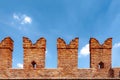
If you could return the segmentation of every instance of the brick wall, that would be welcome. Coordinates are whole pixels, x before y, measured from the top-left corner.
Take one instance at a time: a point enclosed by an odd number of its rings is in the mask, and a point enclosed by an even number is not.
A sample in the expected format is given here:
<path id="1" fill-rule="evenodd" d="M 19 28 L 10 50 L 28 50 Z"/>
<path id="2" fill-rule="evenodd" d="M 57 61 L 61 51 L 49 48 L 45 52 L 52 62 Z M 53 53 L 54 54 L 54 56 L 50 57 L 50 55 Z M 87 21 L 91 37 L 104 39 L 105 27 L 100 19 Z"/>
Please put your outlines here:
<path id="1" fill-rule="evenodd" d="M 78 69 L 78 45 L 79 39 L 77 38 L 73 39 L 69 44 L 66 44 L 64 40 L 60 38 L 57 39 L 57 44 L 58 60 L 58 64 L 56 69 L 46 69 L 45 66 L 45 56 L 46 46 L 46 42 L 45 38 L 41 38 L 37 40 L 35 44 L 32 43 L 31 40 L 26 37 L 23 37 L 24 58 L 24 65 L 23 69 L 12 69 L 12 58 L 13 44 L 13 40 L 9 37 L 7 37 L 1 41 L 0 46 L 0 79 L 32 79 L 30 78 L 39 79 L 72 79 L 94 79 L 98 78 L 100 79 L 107 78 L 105 79 L 111 78 L 115 79 L 116 78 L 120 78 L 120 68 L 112 68 L 111 63 L 111 56 L 112 42 L 112 38 L 108 38 L 104 43 L 105 44 L 99 44 L 99 43 L 95 38 L 91 38 L 90 41 L 90 68 L 86 69 Z"/>
<path id="2" fill-rule="evenodd" d="M 13 41 L 10 37 L 6 37 L 5 39 L 1 41 L 0 46 L 0 69 L 3 69 L 12 68 L 12 57 L 13 45 Z"/>
<path id="3" fill-rule="evenodd" d="M 107 77 L 109 74 L 109 70 L 110 70 L 112 66 L 111 65 L 111 56 L 112 42 L 112 38 L 107 39 L 103 44 L 99 44 L 99 43 L 95 38 L 91 38 L 90 41 L 90 68 L 94 68 L 97 69 L 96 76 L 100 77 L 103 76 Z"/>
<path id="4" fill-rule="evenodd" d="M 57 44 L 58 58 L 58 68 L 68 69 L 72 70 L 70 69 L 77 69 L 78 65 L 78 38 L 76 38 L 70 42 L 71 43 L 67 45 L 63 39 L 59 38 L 57 40 Z"/>
<path id="5" fill-rule="evenodd" d="M 24 67 L 25 69 L 36 68 L 44 68 L 45 66 L 45 58 L 46 44 L 46 40 L 43 38 L 38 39 L 36 43 L 34 44 L 32 44 L 31 40 L 27 39 L 29 38 L 23 37 L 23 41 L 24 55 Z"/>

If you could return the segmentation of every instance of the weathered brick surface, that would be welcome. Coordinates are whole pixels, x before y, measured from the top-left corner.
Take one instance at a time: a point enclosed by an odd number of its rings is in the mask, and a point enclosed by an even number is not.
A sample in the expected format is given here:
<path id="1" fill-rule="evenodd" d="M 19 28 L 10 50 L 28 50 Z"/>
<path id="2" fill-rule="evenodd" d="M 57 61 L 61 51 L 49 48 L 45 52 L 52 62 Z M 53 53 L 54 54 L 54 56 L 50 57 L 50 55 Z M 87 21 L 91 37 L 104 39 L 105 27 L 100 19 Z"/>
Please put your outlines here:
<path id="1" fill-rule="evenodd" d="M 12 57 L 13 45 L 13 41 L 10 37 L 6 37 L 5 39 L 1 41 L 0 46 L 0 69 L 3 69 L 12 68 Z"/>
<path id="2" fill-rule="evenodd" d="M 70 70 L 75 68 L 76 70 L 78 66 L 78 38 L 75 38 L 75 39 L 71 41 L 69 45 L 67 45 L 63 39 L 59 38 L 57 40 L 57 44 L 58 58 L 58 68 L 62 68 L 66 70 L 69 69 L 70 69 Z"/>
<path id="3" fill-rule="evenodd" d="M 44 68 L 45 66 L 45 56 L 46 44 L 46 40 L 43 38 L 38 39 L 36 43 L 35 44 L 31 44 L 33 43 L 28 39 L 29 38 L 23 37 L 23 41 L 24 55 L 24 68 L 27 69 L 34 68 L 33 65 L 35 65 L 35 68 Z"/>
<path id="4" fill-rule="evenodd" d="M 100 45 L 97 40 L 96 40 L 93 38 L 91 38 L 90 41 L 90 63 L 91 61 L 90 66 L 92 68 L 97 68 L 95 69 L 99 68 L 99 63 L 102 62 L 103 62 L 104 66 L 104 68 L 111 68 L 111 55 L 112 43 L 112 39 L 110 38 L 106 40 L 104 44 Z M 96 44 L 98 45 L 95 45 Z"/>
<path id="5" fill-rule="evenodd" d="M 34 45 L 28 38 L 24 37 L 23 38 L 24 59 L 24 65 L 23 69 L 12 69 L 12 58 L 13 44 L 13 40 L 9 37 L 8 37 L 1 41 L 0 46 L 0 79 L 97 79 L 95 78 L 104 79 L 102 78 L 109 79 L 109 78 L 116 79 L 120 79 L 120 68 L 112 68 L 111 63 L 111 56 L 112 42 L 112 38 L 107 39 L 102 46 L 95 38 L 91 38 L 90 41 L 90 68 L 82 69 L 78 69 L 78 38 L 73 39 L 69 44 L 66 44 L 64 40 L 60 38 L 57 39 L 57 43 L 58 59 L 58 64 L 56 69 L 46 69 L 45 66 L 45 58 L 46 44 L 46 40 L 43 38 L 38 39 L 36 43 Z"/>

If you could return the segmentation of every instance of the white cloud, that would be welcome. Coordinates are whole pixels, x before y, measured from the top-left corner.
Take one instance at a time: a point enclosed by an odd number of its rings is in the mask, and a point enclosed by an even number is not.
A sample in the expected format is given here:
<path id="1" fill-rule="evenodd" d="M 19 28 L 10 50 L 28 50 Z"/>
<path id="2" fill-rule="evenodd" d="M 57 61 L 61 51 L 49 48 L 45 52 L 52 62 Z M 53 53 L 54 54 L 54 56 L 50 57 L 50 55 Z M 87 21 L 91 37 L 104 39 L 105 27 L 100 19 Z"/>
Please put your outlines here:
<path id="1" fill-rule="evenodd" d="M 120 47 L 120 41 L 119 43 L 115 43 L 113 46 L 113 48 L 116 48 Z"/>
<path id="2" fill-rule="evenodd" d="M 85 56 L 89 55 L 90 51 L 89 53 L 89 44 L 87 44 L 83 47 L 82 47 L 81 51 L 80 49 L 79 58 L 81 56 Z"/>
<path id="3" fill-rule="evenodd" d="M 17 20 L 20 20 L 19 16 L 15 14 L 13 14 L 13 18 Z"/>
<path id="4" fill-rule="evenodd" d="M 45 52 L 47 58 L 51 58 L 51 54 L 49 54 L 47 48 Z"/>
<path id="5" fill-rule="evenodd" d="M 45 53 L 47 54 L 48 52 L 46 49 Z"/>
<path id="6" fill-rule="evenodd" d="M 45 51 L 46 57 L 49 57 L 48 50 Z"/>
<path id="7" fill-rule="evenodd" d="M 23 68 L 23 64 L 19 63 L 17 65 L 18 68 Z"/>
<path id="8" fill-rule="evenodd" d="M 18 14 L 14 13 L 13 15 L 13 19 L 17 21 L 19 23 L 23 25 L 24 24 L 31 24 L 32 22 L 32 18 L 28 16 L 25 14 Z"/>
<path id="9" fill-rule="evenodd" d="M 24 15 L 23 18 L 22 22 L 20 23 L 23 24 L 31 24 L 32 20 L 29 16 Z"/>

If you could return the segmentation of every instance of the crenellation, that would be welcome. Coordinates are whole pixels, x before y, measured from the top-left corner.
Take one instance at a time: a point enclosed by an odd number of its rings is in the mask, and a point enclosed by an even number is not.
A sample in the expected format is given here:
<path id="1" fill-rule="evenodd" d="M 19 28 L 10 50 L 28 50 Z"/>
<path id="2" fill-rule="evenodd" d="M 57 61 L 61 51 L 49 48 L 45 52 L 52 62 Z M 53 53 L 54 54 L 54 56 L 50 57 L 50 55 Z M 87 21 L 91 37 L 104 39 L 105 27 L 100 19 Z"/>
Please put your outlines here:
<path id="1" fill-rule="evenodd" d="M 78 49 L 78 42 L 79 38 L 76 38 L 72 40 L 69 44 L 65 44 L 67 43 L 61 38 L 58 38 L 57 41 L 57 49 L 66 49 L 64 48 L 69 49 Z"/>
<path id="2" fill-rule="evenodd" d="M 97 48 L 95 49 L 100 48 L 101 48 L 101 46 L 98 41 L 99 40 L 97 40 L 94 38 L 90 38 L 89 44 L 90 42 L 90 48 L 92 49 Z"/>
<path id="3" fill-rule="evenodd" d="M 104 43 L 105 44 L 100 45 L 102 44 L 99 44 L 99 43 L 96 39 L 92 38 L 90 40 L 90 68 L 94 68 L 97 69 L 96 76 L 97 77 L 102 77 L 100 76 L 105 77 L 107 77 L 109 75 L 109 71 L 111 68 L 111 50 L 112 46 L 111 48 L 112 42 L 112 38 L 108 38 Z"/>
<path id="4" fill-rule="evenodd" d="M 71 70 L 72 72 L 72 69 L 77 69 L 78 63 L 78 38 L 76 38 L 70 42 L 71 43 L 67 45 L 63 39 L 59 38 L 58 37 L 57 44 L 58 58 L 58 68 L 66 69 L 64 71 L 68 72 L 68 70 Z"/>
<path id="5" fill-rule="evenodd" d="M 45 38 L 41 38 L 37 40 L 35 44 L 33 44 L 31 40 L 29 38 L 25 37 L 23 37 L 23 48 L 41 48 L 45 49 L 46 47 L 46 42 Z"/>
<path id="6" fill-rule="evenodd" d="M 0 49 L 11 49 L 9 50 L 13 51 L 13 43 L 14 41 L 9 37 L 7 37 L 3 39 L 0 44 Z"/>
<path id="7" fill-rule="evenodd" d="M 101 44 L 98 42 L 99 41 L 94 38 L 90 38 L 90 48 L 97 48 L 95 49 L 100 48 L 102 49 L 105 48 L 111 49 L 112 48 L 112 44 L 111 41 L 112 43 L 112 38 L 107 38 L 109 39 L 105 40 L 103 44 Z"/>
<path id="8" fill-rule="evenodd" d="M 104 44 L 102 44 L 103 49 L 104 48 L 111 49 L 112 47 L 112 38 L 107 38 L 109 39 L 105 40 Z"/>
<path id="9" fill-rule="evenodd" d="M 24 37 L 23 38 L 23 48 L 29 48 L 33 45 L 32 44 L 31 40 L 28 39 L 30 38 Z"/>
<path id="10" fill-rule="evenodd" d="M 58 38 L 57 41 L 57 49 L 62 49 L 66 48 L 66 43 L 62 38 Z"/>
<path id="11" fill-rule="evenodd" d="M 0 70 L 4 70 L 7 69 L 12 68 L 12 58 L 13 44 L 13 40 L 9 37 L 7 37 L 3 39 L 0 44 L 0 61 L 1 67 L 0 65 Z"/>
<path id="12" fill-rule="evenodd" d="M 79 38 L 78 37 L 74 39 L 69 43 L 68 48 L 69 48 L 72 49 L 70 48 L 77 49 L 78 49 L 78 44 Z"/>
<path id="13" fill-rule="evenodd" d="M 24 55 L 24 68 L 27 69 L 31 69 L 44 68 L 45 66 L 45 56 L 46 46 L 46 42 L 45 38 L 42 38 L 38 39 L 36 43 L 34 44 L 32 44 L 31 40 L 25 37 L 23 37 L 23 41 Z"/>
<path id="14" fill-rule="evenodd" d="M 23 41 L 24 59 L 23 69 L 13 69 L 12 66 L 12 59 L 13 43 L 14 41 L 9 37 L 7 37 L 1 41 L 0 46 L 0 79 L 104 79 L 120 79 L 120 67 L 116 68 L 113 68 L 111 64 L 112 46 L 112 38 L 108 38 L 103 44 L 101 44 L 94 38 L 90 38 L 89 44 L 90 56 L 90 68 L 86 69 L 88 68 L 82 69 L 83 68 L 78 69 L 78 52 L 79 38 L 76 38 L 69 42 L 71 43 L 67 44 L 66 43 L 62 38 L 58 38 L 57 41 L 57 46 L 58 60 L 58 64 L 56 69 L 46 69 L 45 66 L 45 59 L 46 53 L 45 55 L 46 47 L 46 40 L 44 37 L 40 38 L 33 44 L 31 40 L 29 38 L 25 37 L 23 37 Z"/>
<path id="15" fill-rule="evenodd" d="M 43 38 L 38 39 L 37 42 L 33 45 L 36 45 L 37 49 L 38 48 L 46 49 L 46 39 L 42 37 Z"/>

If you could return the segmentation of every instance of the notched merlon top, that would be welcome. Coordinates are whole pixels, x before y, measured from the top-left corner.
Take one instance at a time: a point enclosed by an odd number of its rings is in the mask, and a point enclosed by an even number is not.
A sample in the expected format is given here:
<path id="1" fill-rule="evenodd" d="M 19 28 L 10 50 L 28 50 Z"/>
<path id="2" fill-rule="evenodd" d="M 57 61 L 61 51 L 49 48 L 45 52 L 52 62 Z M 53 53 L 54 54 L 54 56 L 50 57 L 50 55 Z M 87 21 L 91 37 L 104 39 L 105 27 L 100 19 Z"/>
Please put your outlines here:
<path id="1" fill-rule="evenodd" d="M 14 41 L 9 37 L 7 37 L 3 39 L 0 43 L 0 48 L 3 49 L 1 48 L 7 49 L 5 48 L 12 50 L 13 52 L 13 45 Z"/>
<path id="2" fill-rule="evenodd" d="M 103 44 L 100 44 L 98 40 L 94 38 L 90 38 L 89 45 L 90 43 L 90 49 L 93 48 L 108 48 L 109 49 L 110 48 L 111 50 L 112 46 L 112 38 L 109 38 L 105 40 Z"/>
<path id="3" fill-rule="evenodd" d="M 33 44 L 31 40 L 29 38 L 25 37 L 23 37 L 23 48 L 41 48 L 46 49 L 46 39 L 42 37 L 37 40 L 36 43 Z"/>
<path id="4" fill-rule="evenodd" d="M 79 39 L 77 36 L 76 38 L 74 38 L 69 44 L 65 44 L 67 43 L 61 38 L 58 38 L 57 41 L 57 48 L 60 49 L 67 49 L 65 48 L 70 49 L 78 49 Z"/>

